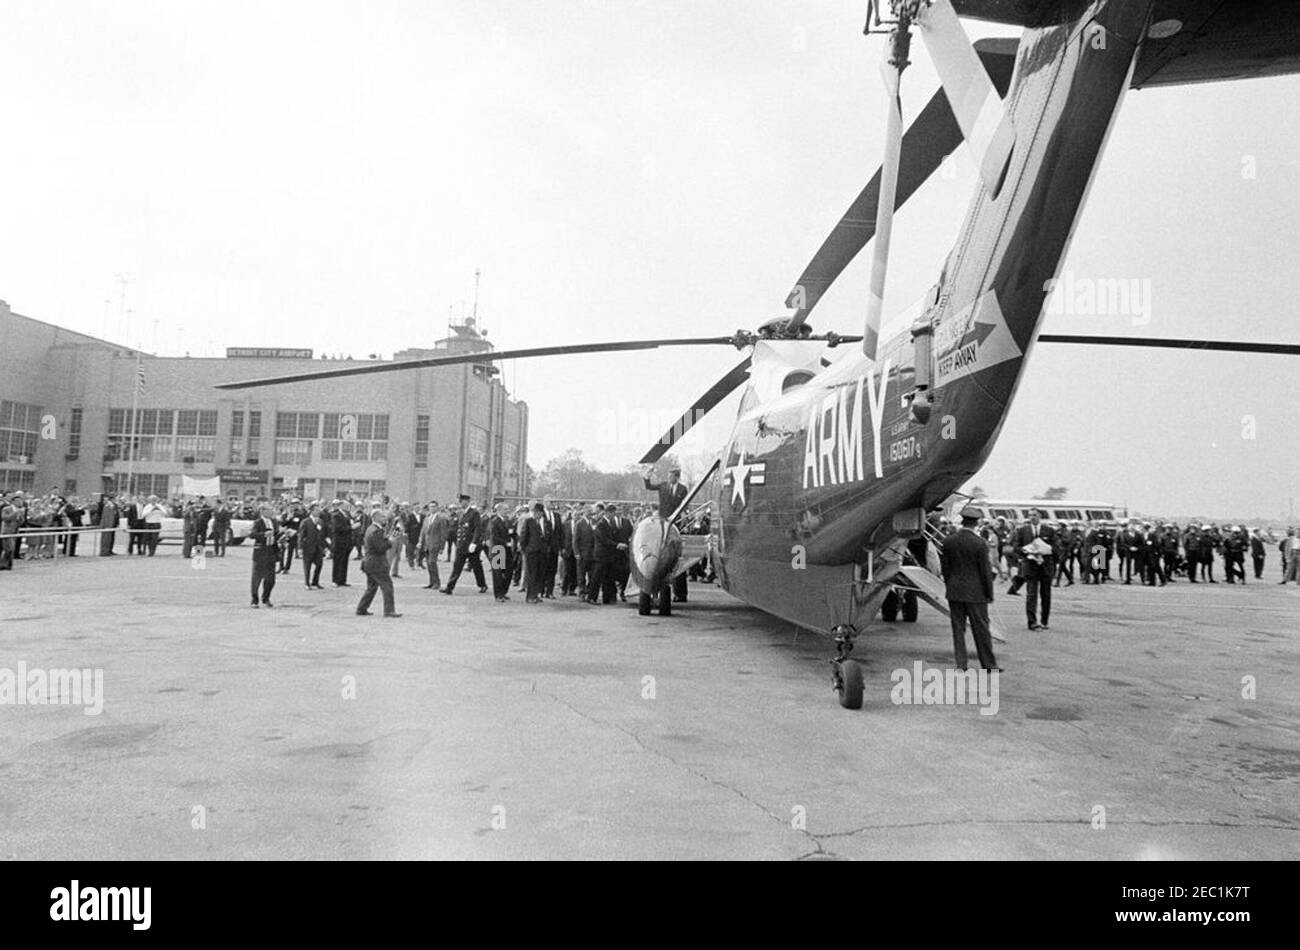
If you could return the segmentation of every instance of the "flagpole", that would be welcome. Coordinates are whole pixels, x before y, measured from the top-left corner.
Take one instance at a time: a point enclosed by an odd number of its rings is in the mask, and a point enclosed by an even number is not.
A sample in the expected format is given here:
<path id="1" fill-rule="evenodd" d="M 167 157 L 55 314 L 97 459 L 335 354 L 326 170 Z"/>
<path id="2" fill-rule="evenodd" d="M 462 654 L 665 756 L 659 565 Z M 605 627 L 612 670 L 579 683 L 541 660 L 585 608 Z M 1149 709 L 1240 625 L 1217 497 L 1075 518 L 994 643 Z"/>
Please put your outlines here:
<path id="1" fill-rule="evenodd" d="M 142 372 L 142 352 L 137 348 L 136 353 L 136 365 L 133 383 L 131 434 L 129 445 L 127 481 L 127 493 L 133 495 L 133 474 L 135 457 L 137 453 L 138 421 L 138 405 Z"/>

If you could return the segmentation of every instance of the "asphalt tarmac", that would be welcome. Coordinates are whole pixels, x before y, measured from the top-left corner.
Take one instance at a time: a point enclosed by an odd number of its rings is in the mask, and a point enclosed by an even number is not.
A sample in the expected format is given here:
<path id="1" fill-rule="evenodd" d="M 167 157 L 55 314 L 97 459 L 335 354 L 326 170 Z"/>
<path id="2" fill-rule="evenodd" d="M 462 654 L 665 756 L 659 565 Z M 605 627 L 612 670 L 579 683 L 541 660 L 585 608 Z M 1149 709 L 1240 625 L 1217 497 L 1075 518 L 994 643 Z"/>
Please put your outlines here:
<path id="1" fill-rule="evenodd" d="M 983 715 L 978 705 L 895 704 L 893 671 L 952 665 L 948 621 L 923 606 L 919 623 L 877 626 L 859 640 L 867 697 L 862 711 L 842 710 L 829 686 L 829 644 L 697 583 L 672 618 L 640 618 L 632 604 L 590 608 L 569 598 L 530 607 L 519 592 L 500 605 L 463 578 L 454 597 L 420 589 L 425 574 L 406 571 L 396 583 L 400 620 L 353 615 L 365 581 L 354 561 L 346 588 L 307 591 L 298 566 L 278 579 L 272 611 L 247 607 L 250 555 L 246 545 L 196 570 L 170 546 L 154 557 L 21 562 L 0 583 L 0 829 L 0 856 L 9 859 L 916 859 L 920 858 L 1293 859 L 1300 855 L 1300 589 L 1278 586 L 1275 562 L 1262 583 L 1059 589 L 1049 632 L 1024 631 L 1023 600 L 999 595 L 994 607 L 1012 633 L 1000 650 L 997 713 Z M 102 713 L 71 705 L 15 704 L 3 694 L 3 671 L 38 668 L 102 669 Z"/>

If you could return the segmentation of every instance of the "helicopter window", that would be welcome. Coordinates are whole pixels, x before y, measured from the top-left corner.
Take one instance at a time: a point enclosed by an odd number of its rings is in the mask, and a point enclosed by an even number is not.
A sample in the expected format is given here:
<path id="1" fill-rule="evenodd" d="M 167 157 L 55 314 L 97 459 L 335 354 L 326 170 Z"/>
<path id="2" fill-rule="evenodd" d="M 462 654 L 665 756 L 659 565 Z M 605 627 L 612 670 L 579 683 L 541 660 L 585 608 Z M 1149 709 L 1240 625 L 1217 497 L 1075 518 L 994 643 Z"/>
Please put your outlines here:
<path id="1" fill-rule="evenodd" d="M 808 382 L 813 379 L 815 374 L 807 370 L 795 370 L 785 376 L 782 385 L 782 392 L 783 394 Z"/>
<path id="2" fill-rule="evenodd" d="M 742 397 L 737 415 L 743 415 L 759 403 L 759 397 L 755 390 L 751 385 Z"/>

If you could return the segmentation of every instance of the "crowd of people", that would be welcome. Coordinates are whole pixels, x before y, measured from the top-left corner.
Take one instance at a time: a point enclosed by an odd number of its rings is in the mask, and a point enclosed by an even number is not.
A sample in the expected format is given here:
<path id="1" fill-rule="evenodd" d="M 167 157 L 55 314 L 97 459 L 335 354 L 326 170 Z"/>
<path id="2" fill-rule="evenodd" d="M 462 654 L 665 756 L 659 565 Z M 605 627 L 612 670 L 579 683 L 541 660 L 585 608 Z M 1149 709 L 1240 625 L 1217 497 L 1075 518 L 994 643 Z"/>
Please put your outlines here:
<path id="1" fill-rule="evenodd" d="M 1180 578 L 1196 582 L 1216 583 L 1215 566 L 1220 562 L 1225 583 L 1247 583 L 1247 562 L 1255 580 L 1263 580 L 1269 552 L 1277 551 L 1282 566 L 1278 583 L 1299 579 L 1300 561 L 1291 556 L 1299 545 L 1294 527 L 1282 539 L 1257 527 L 1195 523 L 1180 525 L 1170 522 L 1130 519 L 1113 522 L 1044 522 L 1040 511 L 1021 524 L 1002 518 L 981 521 L 978 531 L 989 547 L 989 554 L 996 576 L 1010 580 L 1013 594 L 1023 586 L 1024 555 L 1016 537 L 1027 525 L 1039 525 L 1037 536 L 1051 550 L 1040 555 L 1049 565 L 1054 586 L 1082 584 L 1122 583 L 1161 586 Z"/>
<path id="2" fill-rule="evenodd" d="M 87 500 L 53 491 L 42 495 L 15 490 L 0 493 L 0 570 L 12 568 L 14 560 L 78 556 L 82 536 L 91 533 L 88 543 L 96 545 L 100 556 L 116 556 L 119 533 L 126 531 L 126 554 L 156 555 L 165 518 L 182 520 L 183 553 L 188 558 L 196 546 L 203 547 L 210 541 L 215 554 L 223 555 L 230 536 L 232 518 L 253 519 L 256 504 L 232 500 L 198 498 L 161 500 L 155 495 L 100 493 Z"/>

